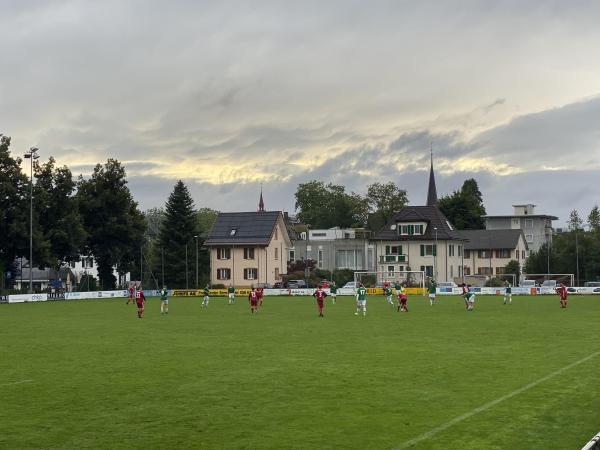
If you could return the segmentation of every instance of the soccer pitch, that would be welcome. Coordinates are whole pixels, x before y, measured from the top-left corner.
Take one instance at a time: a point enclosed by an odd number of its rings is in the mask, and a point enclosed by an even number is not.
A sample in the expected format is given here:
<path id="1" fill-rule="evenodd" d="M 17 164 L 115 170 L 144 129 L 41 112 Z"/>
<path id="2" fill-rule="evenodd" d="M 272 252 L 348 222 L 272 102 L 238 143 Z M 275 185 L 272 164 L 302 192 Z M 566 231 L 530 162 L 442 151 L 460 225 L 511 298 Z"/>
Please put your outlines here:
<path id="1" fill-rule="evenodd" d="M 352 297 L 339 297 L 337 306 L 327 297 L 323 319 L 318 317 L 313 297 L 267 297 L 259 314 L 251 317 L 247 300 L 239 298 L 230 306 L 225 298 L 212 298 L 208 308 L 200 308 L 200 298 L 170 298 L 170 315 L 160 316 L 158 298 L 149 299 L 143 319 L 136 318 L 136 307 L 120 299 L 0 305 L 0 449 L 183 449 L 187 448 L 232 449 L 578 449 L 600 429 L 600 297 L 570 296 L 568 309 L 559 309 L 557 297 L 513 297 L 513 305 L 502 305 L 502 297 L 477 297 L 475 311 L 467 313 L 460 297 L 440 297 L 432 308 L 422 296 L 409 296 L 409 313 L 398 313 L 380 296 L 369 296 L 367 317 L 355 316 Z"/>

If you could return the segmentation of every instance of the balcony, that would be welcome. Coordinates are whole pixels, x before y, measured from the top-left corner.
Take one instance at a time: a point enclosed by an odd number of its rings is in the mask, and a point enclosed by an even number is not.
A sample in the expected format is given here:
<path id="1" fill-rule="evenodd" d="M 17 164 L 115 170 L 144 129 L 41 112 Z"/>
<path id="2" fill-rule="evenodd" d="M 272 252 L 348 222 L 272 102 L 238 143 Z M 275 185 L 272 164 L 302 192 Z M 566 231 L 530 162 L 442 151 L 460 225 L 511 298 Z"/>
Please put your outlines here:
<path id="1" fill-rule="evenodd" d="M 387 254 L 389 255 L 380 255 L 379 258 L 379 263 L 407 263 L 408 261 L 407 255 Z"/>

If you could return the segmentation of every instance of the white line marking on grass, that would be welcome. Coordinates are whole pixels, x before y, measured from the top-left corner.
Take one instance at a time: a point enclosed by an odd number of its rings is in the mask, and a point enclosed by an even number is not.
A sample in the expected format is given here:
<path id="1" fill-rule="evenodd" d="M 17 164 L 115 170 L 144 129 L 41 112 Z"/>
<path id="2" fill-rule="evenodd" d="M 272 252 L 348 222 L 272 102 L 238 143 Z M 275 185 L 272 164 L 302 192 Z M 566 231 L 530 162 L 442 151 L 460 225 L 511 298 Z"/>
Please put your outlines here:
<path id="1" fill-rule="evenodd" d="M 403 443 L 392 450 L 403 450 L 429 438 L 443 431 L 460 422 L 489 409 L 504 401 L 524 392 L 546 381 L 561 374 L 566 371 L 583 363 L 599 355 L 600 352 L 596 352 L 564 367 L 555 371 L 548 375 L 541 378 L 497 399 L 476 408 L 445 423 L 421 435 Z"/>
<path id="2" fill-rule="evenodd" d="M 33 382 L 33 380 L 20 380 L 22 381 L 17 381 L 8 383 L 0 384 L 0 387 L 15 385 L 25 383 Z"/>

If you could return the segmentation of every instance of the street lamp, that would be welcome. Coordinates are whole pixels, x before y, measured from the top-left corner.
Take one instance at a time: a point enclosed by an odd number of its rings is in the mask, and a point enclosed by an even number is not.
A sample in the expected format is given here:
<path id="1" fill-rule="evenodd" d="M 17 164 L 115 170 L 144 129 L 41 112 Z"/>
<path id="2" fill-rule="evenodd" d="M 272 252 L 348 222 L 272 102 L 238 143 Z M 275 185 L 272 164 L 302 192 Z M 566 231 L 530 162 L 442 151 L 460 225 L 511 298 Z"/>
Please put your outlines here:
<path id="1" fill-rule="evenodd" d="M 29 266 L 30 270 L 29 289 L 29 293 L 32 294 L 33 292 L 33 277 L 32 273 L 33 267 L 32 261 L 33 255 L 33 224 L 32 226 L 33 218 L 33 161 L 39 159 L 38 148 L 32 146 L 29 151 L 25 153 L 24 157 L 27 159 L 30 159 L 30 251 Z"/>
<path id="2" fill-rule="evenodd" d="M 437 256 L 438 236 L 438 231 L 437 227 L 434 227 L 435 237 L 434 257 L 434 271 L 436 283 L 438 280 L 438 273 Z"/>
<path id="3" fill-rule="evenodd" d="M 198 241 L 199 235 L 194 235 L 195 242 L 196 246 L 196 289 L 199 289 L 198 270 Z"/>
<path id="4" fill-rule="evenodd" d="M 185 247 L 185 263 L 186 281 L 186 289 L 189 289 L 188 276 L 188 245 L 186 242 Z"/>

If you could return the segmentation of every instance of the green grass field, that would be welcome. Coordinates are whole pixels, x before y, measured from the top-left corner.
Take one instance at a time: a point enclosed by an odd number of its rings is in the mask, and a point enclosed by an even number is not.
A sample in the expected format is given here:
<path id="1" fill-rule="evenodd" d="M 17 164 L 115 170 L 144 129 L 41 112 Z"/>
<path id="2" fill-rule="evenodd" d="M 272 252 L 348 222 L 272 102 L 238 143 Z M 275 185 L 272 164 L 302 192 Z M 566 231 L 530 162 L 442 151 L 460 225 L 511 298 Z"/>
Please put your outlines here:
<path id="1" fill-rule="evenodd" d="M 438 303 L 431 308 L 423 297 L 409 297 L 409 314 L 396 313 L 381 297 L 369 297 L 367 317 L 355 317 L 353 298 L 342 296 L 334 307 L 328 297 L 324 318 L 318 318 L 312 297 L 267 298 L 260 314 L 251 317 L 246 300 L 239 299 L 230 307 L 223 298 L 213 298 L 209 308 L 201 309 L 199 299 L 171 298 L 169 316 L 160 316 L 158 299 L 149 299 L 143 320 L 136 319 L 135 307 L 121 299 L 0 305 L 0 449 L 185 449 L 395 449 L 422 435 L 428 436 L 408 449 L 578 449 L 600 429 L 600 353 L 550 379 L 544 377 L 600 351 L 600 297 L 570 297 L 569 309 L 559 309 L 557 297 L 515 297 L 511 306 L 503 306 L 500 297 L 478 297 L 475 311 L 467 314 L 459 297 L 438 297 Z M 482 411 L 473 410 L 539 380 L 538 384 Z M 429 436 L 425 434 L 470 411 L 473 415 Z"/>

